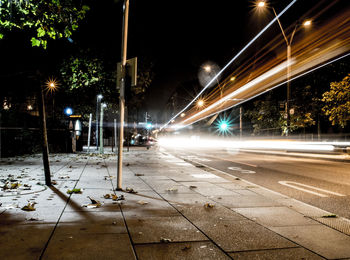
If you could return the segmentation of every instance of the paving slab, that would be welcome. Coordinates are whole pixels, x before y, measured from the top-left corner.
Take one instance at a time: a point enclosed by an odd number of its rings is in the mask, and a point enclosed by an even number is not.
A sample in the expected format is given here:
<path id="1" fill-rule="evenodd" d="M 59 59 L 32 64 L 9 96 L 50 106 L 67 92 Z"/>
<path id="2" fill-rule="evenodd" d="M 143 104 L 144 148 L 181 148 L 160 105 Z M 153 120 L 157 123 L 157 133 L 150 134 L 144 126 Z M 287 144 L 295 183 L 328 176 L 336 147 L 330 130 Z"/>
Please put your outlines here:
<path id="1" fill-rule="evenodd" d="M 234 191 L 221 187 L 218 185 L 212 183 L 197 181 L 199 182 L 181 182 L 181 184 L 190 188 L 190 187 L 194 187 L 196 188 L 191 188 L 191 190 L 201 194 L 205 196 L 211 196 L 214 194 L 217 196 L 227 195 L 232 196 L 239 196 L 240 194 Z"/>
<path id="2" fill-rule="evenodd" d="M 64 212 L 57 227 L 56 232 L 57 234 L 66 233 L 64 234 L 85 233 L 127 233 L 127 229 L 126 229 L 122 215 L 120 211 L 116 211 L 114 212 Z"/>
<path id="3" fill-rule="evenodd" d="M 269 228 L 279 234 L 294 241 L 300 245 L 328 259 L 350 258 L 350 237 L 335 230 L 320 224 L 320 225 L 297 226 L 287 227 L 275 227 Z"/>
<path id="4" fill-rule="evenodd" d="M 37 260 L 39 257 L 55 226 L 51 224 L 33 224 L 29 224 L 21 225 L 0 225 L 0 236 L 1 258 L 4 259 L 29 260 L 33 259 Z"/>
<path id="5" fill-rule="evenodd" d="M 149 244 L 141 245 L 136 245 L 135 250 L 139 260 L 147 260 L 151 259 L 156 260 L 171 259 L 194 260 L 192 259 L 210 260 L 214 259 L 217 260 L 221 260 L 232 259 L 219 250 L 212 242 L 188 242 L 184 243 Z"/>
<path id="6" fill-rule="evenodd" d="M 128 234 L 96 234 L 76 233 L 74 234 L 61 234 L 59 235 L 55 234 L 52 238 L 42 258 L 42 259 L 53 260 L 66 260 L 76 259 L 80 260 L 93 259 L 136 259 L 133 253 L 133 251 Z"/>
<path id="7" fill-rule="evenodd" d="M 247 196 L 241 195 L 243 196 L 234 196 L 236 197 L 228 196 L 223 196 L 217 197 L 216 196 L 215 201 L 227 207 L 232 208 L 241 208 L 260 207 L 279 206 L 281 205 L 277 202 L 258 195 L 251 195 Z"/>
<path id="8" fill-rule="evenodd" d="M 319 223 L 309 218 L 304 217 L 303 215 L 289 208 L 285 207 L 255 207 L 253 208 L 241 208 L 233 209 L 237 212 L 248 218 L 261 224 L 266 227 L 290 226 L 301 225 L 317 225 Z"/>
<path id="9" fill-rule="evenodd" d="M 227 252 L 242 251 L 252 250 L 271 249 L 280 248 L 295 247 L 296 245 L 283 237 L 249 220 L 238 220 L 240 221 L 224 220 L 218 221 L 216 224 L 208 225 L 208 221 L 194 221 L 194 224 L 199 228 L 221 247 Z"/>
<path id="10" fill-rule="evenodd" d="M 313 260 L 319 260 L 324 259 L 324 258 L 310 251 L 300 247 L 295 248 L 272 249 L 269 250 L 249 251 L 244 252 L 230 253 L 230 256 L 234 257 L 233 258 L 233 259 L 242 260 L 249 259 L 270 260 L 281 260 L 279 259 L 288 260 L 304 259 Z"/>
<path id="11" fill-rule="evenodd" d="M 154 243 L 161 242 L 161 238 L 169 239 L 173 242 L 203 241 L 207 239 L 200 231 L 187 220 L 181 216 L 177 216 L 145 217 L 132 217 L 126 216 L 126 221 L 132 240 L 135 244 L 144 243 Z"/>

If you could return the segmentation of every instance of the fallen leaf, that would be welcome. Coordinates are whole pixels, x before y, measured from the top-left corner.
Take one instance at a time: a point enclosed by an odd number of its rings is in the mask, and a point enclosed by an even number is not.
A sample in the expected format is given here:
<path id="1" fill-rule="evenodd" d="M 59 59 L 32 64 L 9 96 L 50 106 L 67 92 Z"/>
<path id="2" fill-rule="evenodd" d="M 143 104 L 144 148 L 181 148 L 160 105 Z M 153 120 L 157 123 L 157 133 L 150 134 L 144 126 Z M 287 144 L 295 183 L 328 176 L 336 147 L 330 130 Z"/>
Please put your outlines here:
<path id="1" fill-rule="evenodd" d="M 161 237 L 160 240 L 160 242 L 165 243 L 170 243 L 171 241 L 171 239 Z"/>
<path id="2" fill-rule="evenodd" d="M 20 186 L 22 185 L 17 182 L 16 183 L 12 183 L 10 189 L 16 189 Z"/>
<path id="3" fill-rule="evenodd" d="M 138 173 L 133 174 L 136 176 L 144 176 L 144 174 Z"/>
<path id="4" fill-rule="evenodd" d="M 325 215 L 321 217 L 323 218 L 337 218 L 337 215 L 333 214 L 328 214 L 330 215 Z"/>
<path id="5" fill-rule="evenodd" d="M 29 203 L 21 208 L 22 210 L 27 211 L 35 211 L 36 210 L 34 206 L 35 204 L 35 202 L 31 203 L 29 201 Z"/>
<path id="6" fill-rule="evenodd" d="M 82 192 L 82 190 L 80 189 L 74 189 L 70 190 L 68 189 L 67 193 L 70 194 L 74 194 L 72 193 L 77 194 L 81 194 Z"/>
<path id="7" fill-rule="evenodd" d="M 125 200 L 125 199 L 124 195 L 120 195 L 117 200 L 120 201 L 121 200 Z"/>
<path id="8" fill-rule="evenodd" d="M 143 205 L 148 204 L 148 202 L 140 200 L 140 201 L 137 202 L 138 204 Z"/>
<path id="9" fill-rule="evenodd" d="M 89 196 L 86 196 L 91 200 L 91 204 L 100 204 L 101 205 L 100 201 L 94 199 Z"/>
<path id="10" fill-rule="evenodd" d="M 125 191 L 129 193 L 133 193 L 135 194 L 138 192 L 136 191 L 132 188 L 126 187 Z"/>
<path id="11" fill-rule="evenodd" d="M 183 251 L 191 249 L 191 245 L 187 245 L 180 250 L 184 250 Z"/>
<path id="12" fill-rule="evenodd" d="M 177 188 L 171 187 L 173 188 L 168 188 L 167 191 L 170 192 L 176 192 L 179 190 Z"/>
<path id="13" fill-rule="evenodd" d="M 110 199 L 111 198 L 110 194 L 105 194 L 103 197 L 106 199 Z"/>
<path id="14" fill-rule="evenodd" d="M 205 203 L 204 207 L 207 208 L 213 208 L 214 206 L 214 204 L 209 203 Z"/>
<path id="15" fill-rule="evenodd" d="M 197 186 L 191 185 L 189 187 L 190 189 L 197 188 Z"/>

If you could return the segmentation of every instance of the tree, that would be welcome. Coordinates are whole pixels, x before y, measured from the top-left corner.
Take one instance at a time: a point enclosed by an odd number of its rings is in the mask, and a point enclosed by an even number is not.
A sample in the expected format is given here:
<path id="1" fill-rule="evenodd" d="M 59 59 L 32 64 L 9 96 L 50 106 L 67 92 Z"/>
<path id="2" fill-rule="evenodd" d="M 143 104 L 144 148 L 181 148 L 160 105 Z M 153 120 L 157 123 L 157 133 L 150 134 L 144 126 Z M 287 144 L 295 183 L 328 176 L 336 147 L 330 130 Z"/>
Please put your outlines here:
<path id="1" fill-rule="evenodd" d="M 0 3 L 0 39 L 2 39 L 6 32 L 14 30 L 28 30 L 30 33 L 32 46 L 42 47 L 46 50 L 48 39 L 54 39 L 65 38 L 70 39 L 72 34 L 78 27 L 80 21 L 85 18 L 86 14 L 89 9 L 88 5 L 82 5 L 81 1 L 75 0 L 2 0 Z"/>
<path id="2" fill-rule="evenodd" d="M 271 91 L 270 91 L 265 100 L 258 100 L 253 103 L 253 108 L 248 110 L 245 114 L 251 121 L 254 129 L 253 134 L 257 135 L 266 133 L 266 131 L 281 129 L 280 123 L 281 121 L 281 115 L 278 108 L 278 103 L 272 97 Z"/>
<path id="3" fill-rule="evenodd" d="M 331 121 L 332 125 L 338 125 L 344 128 L 347 124 L 350 119 L 350 72 L 348 76 L 344 77 L 342 81 L 330 83 L 330 90 L 323 93 L 323 99 L 324 105 L 322 109 L 326 116 L 328 116 L 329 121 Z"/>
<path id="4" fill-rule="evenodd" d="M 317 108 L 317 98 L 313 98 L 312 87 L 309 85 L 305 86 L 300 84 L 293 89 L 293 97 L 291 109 L 293 110 L 293 114 L 291 114 L 290 130 L 291 132 L 296 131 L 300 129 L 304 129 L 308 127 L 313 126 L 315 123 L 314 117 L 315 119 L 317 112 L 316 106 Z M 280 122 L 283 134 L 287 131 L 287 127 L 286 119 L 283 118 Z"/>

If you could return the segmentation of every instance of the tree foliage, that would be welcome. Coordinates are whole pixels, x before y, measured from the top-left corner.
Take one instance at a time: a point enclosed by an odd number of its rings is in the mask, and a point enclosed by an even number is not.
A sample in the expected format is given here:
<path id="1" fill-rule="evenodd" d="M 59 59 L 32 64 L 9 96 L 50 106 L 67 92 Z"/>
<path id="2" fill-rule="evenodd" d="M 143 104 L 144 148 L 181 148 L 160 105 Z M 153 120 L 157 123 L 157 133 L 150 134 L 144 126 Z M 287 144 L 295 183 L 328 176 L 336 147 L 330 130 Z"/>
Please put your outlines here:
<path id="1" fill-rule="evenodd" d="M 323 93 L 323 99 L 324 105 L 322 109 L 326 116 L 328 116 L 329 121 L 331 121 L 332 125 L 338 125 L 344 128 L 347 124 L 350 119 L 350 73 L 342 81 L 330 83 L 330 90 Z"/>
<path id="2" fill-rule="evenodd" d="M 60 69 L 60 73 L 63 81 L 69 90 L 78 89 L 84 87 L 93 87 L 98 84 L 101 84 L 106 77 L 104 66 L 101 60 L 95 57 L 91 57 L 83 53 L 80 55 L 71 56 L 68 60 L 64 61 Z"/>
<path id="3" fill-rule="evenodd" d="M 278 103 L 272 97 L 271 93 L 269 93 L 265 100 L 258 100 L 253 103 L 253 108 L 248 110 L 245 114 L 251 121 L 253 128 L 253 134 L 256 135 L 263 134 L 271 130 L 273 131 L 280 128 L 281 115 L 278 108 Z"/>
<path id="4" fill-rule="evenodd" d="M 81 1 L 75 0 L 0 0 L 0 39 L 2 39 L 7 31 L 28 29 L 31 36 L 31 44 L 34 46 L 46 48 L 49 39 L 70 38 L 72 34 L 78 27 L 81 20 L 84 19 L 89 8 L 87 5 L 82 5 Z"/>

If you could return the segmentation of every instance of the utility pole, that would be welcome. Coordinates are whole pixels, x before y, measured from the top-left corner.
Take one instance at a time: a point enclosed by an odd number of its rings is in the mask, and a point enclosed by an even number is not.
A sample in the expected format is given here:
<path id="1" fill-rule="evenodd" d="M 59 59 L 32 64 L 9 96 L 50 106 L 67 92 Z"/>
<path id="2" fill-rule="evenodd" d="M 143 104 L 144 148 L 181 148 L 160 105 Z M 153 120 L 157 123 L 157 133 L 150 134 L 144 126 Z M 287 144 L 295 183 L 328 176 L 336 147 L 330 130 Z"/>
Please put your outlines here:
<path id="1" fill-rule="evenodd" d="M 242 106 L 240 106 L 240 139 L 242 139 Z"/>
<path id="2" fill-rule="evenodd" d="M 90 113 L 89 117 L 89 121 L 88 136 L 88 152 L 90 152 L 90 146 L 91 132 L 92 117 L 92 114 Z"/>
<path id="3" fill-rule="evenodd" d="M 42 129 L 41 127 L 42 133 L 42 149 L 43 161 L 45 177 L 45 182 L 47 186 L 51 186 L 51 178 L 49 162 L 49 158 L 48 141 L 47 136 L 46 117 L 46 113 L 45 104 L 44 91 L 42 85 L 41 88 L 41 95 L 42 109 L 38 109 L 42 120 Z"/>
<path id="4" fill-rule="evenodd" d="M 120 85 L 119 108 L 120 121 L 119 136 L 118 151 L 117 180 L 117 190 L 122 190 L 122 170 L 123 152 L 124 130 L 124 119 L 125 97 L 125 85 L 126 67 L 127 45 L 128 26 L 129 4 L 129 0 L 124 0 L 123 11 L 123 20 L 122 37 L 121 56 L 122 60 L 121 65 L 121 76 Z"/>
<path id="5" fill-rule="evenodd" d="M 106 105 L 107 104 L 101 104 L 100 113 L 100 142 L 99 153 L 102 154 L 104 153 L 103 142 L 103 115 L 104 109 Z"/>

